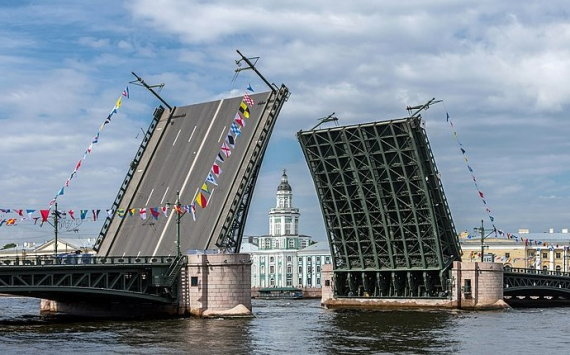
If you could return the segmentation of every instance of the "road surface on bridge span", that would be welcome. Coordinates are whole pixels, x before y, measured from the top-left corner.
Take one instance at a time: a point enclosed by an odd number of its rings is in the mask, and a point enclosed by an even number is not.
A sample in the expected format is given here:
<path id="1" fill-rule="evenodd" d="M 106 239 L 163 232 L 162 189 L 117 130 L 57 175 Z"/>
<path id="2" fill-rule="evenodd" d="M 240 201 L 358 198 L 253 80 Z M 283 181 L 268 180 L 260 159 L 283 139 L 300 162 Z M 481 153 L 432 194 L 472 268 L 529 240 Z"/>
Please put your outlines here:
<path id="1" fill-rule="evenodd" d="M 167 218 L 160 209 L 168 203 L 174 207 L 179 192 L 180 203 L 184 206 L 192 204 L 204 183 L 227 137 L 242 102 L 242 97 L 228 99 L 174 108 L 173 114 L 167 109 L 160 119 L 118 208 L 126 210 L 135 209 L 135 216 L 129 216 L 127 212 L 124 218 L 114 217 L 99 250 L 99 254 L 112 256 L 133 255 L 177 255 L 177 218 L 171 207 Z M 263 124 L 263 113 L 271 103 L 271 92 L 252 95 L 255 104 L 250 107 L 250 118 L 244 118 L 245 126 L 241 128 L 241 133 L 235 140 L 235 148 L 231 149 L 231 155 L 218 163 L 222 171 L 216 179 L 217 185 L 208 182 L 207 206 L 202 208 L 196 204 L 196 221 L 190 212 L 180 218 L 180 239 L 181 251 L 211 249 L 224 221 L 220 220 L 224 206 L 231 202 L 237 186 L 250 158 Z M 151 217 L 150 207 L 158 207 L 161 213 L 158 219 Z M 139 214 L 140 208 L 147 208 L 146 219 L 142 219 Z"/>

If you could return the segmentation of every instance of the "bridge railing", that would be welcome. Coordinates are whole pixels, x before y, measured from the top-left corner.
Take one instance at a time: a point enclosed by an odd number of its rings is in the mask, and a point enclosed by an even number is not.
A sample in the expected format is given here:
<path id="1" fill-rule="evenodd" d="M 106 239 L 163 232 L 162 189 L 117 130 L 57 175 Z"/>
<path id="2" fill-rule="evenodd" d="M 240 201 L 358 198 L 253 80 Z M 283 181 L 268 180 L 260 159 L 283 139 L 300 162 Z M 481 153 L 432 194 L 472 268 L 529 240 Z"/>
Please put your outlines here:
<path id="1" fill-rule="evenodd" d="M 535 269 L 531 268 L 520 268 L 505 267 L 504 272 L 518 273 L 527 274 L 541 275 L 550 276 L 559 276 L 570 277 L 570 272 L 555 271 Z"/>
<path id="2" fill-rule="evenodd" d="M 119 257 L 115 256 L 111 257 L 96 256 L 91 254 L 63 254 L 59 255 L 27 256 L 20 257 L 18 256 L 4 257 L 0 257 L 0 268 L 3 266 L 42 266 L 65 265 L 139 265 L 143 264 L 162 265 L 170 265 L 177 260 L 175 256 L 129 256 Z"/>

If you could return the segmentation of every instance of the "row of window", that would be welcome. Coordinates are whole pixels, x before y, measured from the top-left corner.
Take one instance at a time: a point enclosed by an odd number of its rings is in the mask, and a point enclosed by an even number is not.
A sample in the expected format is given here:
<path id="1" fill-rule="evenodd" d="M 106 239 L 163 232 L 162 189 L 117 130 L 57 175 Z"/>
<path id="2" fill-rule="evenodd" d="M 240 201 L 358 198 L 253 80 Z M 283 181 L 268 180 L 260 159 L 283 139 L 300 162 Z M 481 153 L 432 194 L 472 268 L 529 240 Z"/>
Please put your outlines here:
<path id="1" fill-rule="evenodd" d="M 275 257 L 274 256 L 270 256 L 269 258 L 269 262 L 272 263 L 276 262 L 275 261 Z M 329 256 L 325 256 L 325 264 L 331 263 L 330 262 L 330 258 Z M 320 256 L 316 256 L 316 262 L 317 264 L 321 262 L 321 258 Z M 292 262 L 292 256 L 287 256 L 287 262 Z M 312 257 L 307 257 L 307 263 L 312 263 Z M 303 258 L 299 256 L 298 261 L 301 265 L 303 262 Z M 507 252 L 504 256 L 509 257 L 508 253 Z"/>
<path id="2" fill-rule="evenodd" d="M 305 284 L 309 287 L 312 287 L 312 280 L 311 278 L 307 278 L 307 283 Z M 316 285 L 317 287 L 321 287 L 321 280 L 320 278 L 316 278 Z M 293 286 L 292 284 L 292 280 L 288 278 L 286 281 L 286 286 Z M 276 286 L 275 283 L 275 279 L 271 278 L 269 282 L 270 284 L 270 286 Z M 301 286 L 303 285 L 303 280 L 304 279 L 300 278 L 298 280 L 298 285 Z"/>
<path id="3" fill-rule="evenodd" d="M 562 255 L 560 252 L 556 252 L 555 255 L 555 259 L 562 259 Z M 542 254 L 542 258 L 544 259 L 548 259 L 548 252 L 543 252 Z M 534 257 L 535 255 L 535 253 L 534 252 L 530 252 L 529 255 L 529 257 Z M 508 253 L 505 253 L 505 257 L 508 258 L 510 257 L 510 253 L 506 252 Z"/>
<path id="4" fill-rule="evenodd" d="M 275 271 L 275 266 L 270 264 L 269 269 L 269 273 L 274 275 Z M 291 265 L 287 265 L 287 274 L 291 274 L 292 272 L 292 267 Z M 265 265 L 261 265 L 260 270 L 260 274 L 265 274 Z M 316 269 L 315 268 L 316 273 L 320 273 L 321 271 L 321 266 L 317 264 Z M 307 269 L 307 273 L 310 274 L 313 272 L 313 269 L 310 265 Z M 303 267 L 299 265 L 298 269 L 298 273 L 301 274 L 303 273 Z"/>

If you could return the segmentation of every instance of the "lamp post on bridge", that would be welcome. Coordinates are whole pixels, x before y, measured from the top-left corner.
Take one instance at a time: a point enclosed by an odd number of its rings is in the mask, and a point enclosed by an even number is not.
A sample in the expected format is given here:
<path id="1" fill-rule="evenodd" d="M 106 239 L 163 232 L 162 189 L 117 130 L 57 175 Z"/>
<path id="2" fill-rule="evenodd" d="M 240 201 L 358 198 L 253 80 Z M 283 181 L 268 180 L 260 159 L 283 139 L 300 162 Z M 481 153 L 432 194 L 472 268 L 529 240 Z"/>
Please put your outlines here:
<path id="1" fill-rule="evenodd" d="M 475 227 L 474 230 L 475 233 L 479 232 L 480 233 L 481 243 L 481 255 L 480 259 L 483 263 L 484 253 L 485 244 L 484 246 L 484 240 L 492 234 L 495 230 L 490 230 L 489 234 L 485 235 L 486 230 L 484 228 L 484 222 L 485 221 L 481 220 L 481 227 Z"/>

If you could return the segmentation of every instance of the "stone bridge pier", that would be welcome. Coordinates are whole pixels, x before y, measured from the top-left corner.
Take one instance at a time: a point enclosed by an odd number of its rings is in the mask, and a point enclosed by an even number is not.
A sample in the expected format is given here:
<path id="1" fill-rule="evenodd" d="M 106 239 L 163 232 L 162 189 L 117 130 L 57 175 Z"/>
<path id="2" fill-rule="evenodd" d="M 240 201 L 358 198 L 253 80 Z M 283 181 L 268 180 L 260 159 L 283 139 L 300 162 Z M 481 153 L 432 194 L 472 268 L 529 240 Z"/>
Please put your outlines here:
<path id="1" fill-rule="evenodd" d="M 181 276 L 179 304 L 179 313 L 203 317 L 252 317 L 251 292 L 251 260 L 249 254 L 206 254 L 188 254 L 188 264 Z"/>

